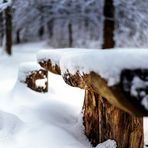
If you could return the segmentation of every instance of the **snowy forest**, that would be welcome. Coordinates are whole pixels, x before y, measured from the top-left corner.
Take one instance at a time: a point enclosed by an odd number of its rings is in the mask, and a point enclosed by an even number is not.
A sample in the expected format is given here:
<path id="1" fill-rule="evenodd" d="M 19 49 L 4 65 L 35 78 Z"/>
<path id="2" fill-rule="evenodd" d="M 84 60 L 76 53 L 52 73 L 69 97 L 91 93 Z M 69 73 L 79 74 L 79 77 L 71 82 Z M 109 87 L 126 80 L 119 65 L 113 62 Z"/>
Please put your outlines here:
<path id="1" fill-rule="evenodd" d="M 45 1 L 37 0 L 25 0 L 27 1 L 19 0 L 12 0 L 11 5 L 12 21 L 12 25 L 13 43 L 17 43 L 33 41 L 46 40 L 54 47 L 80 47 L 93 48 L 97 47 L 100 48 L 103 41 L 103 32 L 102 34 L 103 27 L 103 23 L 104 17 L 103 12 L 104 0 L 83 0 L 79 1 L 73 0 L 43 0 Z M 116 42 L 116 47 L 147 47 L 147 43 L 148 39 L 147 34 L 147 26 L 148 22 L 147 13 L 148 1 L 144 0 L 140 2 L 136 0 L 128 1 L 118 0 L 114 0 L 115 12 L 115 26 L 114 39 Z M 4 20 L 4 16 L 2 10 L 6 7 L 2 6 L 7 4 L 2 4 L 0 11 L 0 34 L 0 45 L 2 45 L 4 36 L 4 27 L 5 29 Z"/>
<path id="2" fill-rule="evenodd" d="M 0 148 L 148 148 L 148 48 L 148 0 L 131 0 L 129 1 L 121 0 L 23 0 L 0 0 L 0 102 Z"/>

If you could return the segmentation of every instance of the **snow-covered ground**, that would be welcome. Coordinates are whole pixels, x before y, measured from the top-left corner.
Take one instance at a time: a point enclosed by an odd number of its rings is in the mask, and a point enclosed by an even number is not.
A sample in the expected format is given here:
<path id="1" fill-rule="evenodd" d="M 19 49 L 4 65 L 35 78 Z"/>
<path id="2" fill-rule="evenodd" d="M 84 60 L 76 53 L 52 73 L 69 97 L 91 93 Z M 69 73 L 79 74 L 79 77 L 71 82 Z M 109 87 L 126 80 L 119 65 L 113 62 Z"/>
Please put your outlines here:
<path id="1" fill-rule="evenodd" d="M 84 95 L 84 91 L 77 88 L 73 88 L 65 84 L 62 78 L 59 76 L 49 73 L 49 92 L 45 94 L 36 93 L 17 81 L 18 73 L 18 68 L 20 63 L 25 62 L 36 61 L 36 53 L 41 49 L 47 48 L 44 42 L 38 43 L 32 43 L 19 45 L 15 45 L 13 51 L 13 56 L 9 57 L 1 52 L 2 49 L 0 47 L 0 148 L 90 148 L 92 147 L 86 138 L 83 133 L 82 119 L 81 110 L 83 102 Z M 145 141 L 148 145 L 148 120 L 145 118 Z M 113 148 L 115 143 L 111 141 L 111 145 L 108 146 L 108 142 L 102 145 L 98 145 L 97 148 Z"/>

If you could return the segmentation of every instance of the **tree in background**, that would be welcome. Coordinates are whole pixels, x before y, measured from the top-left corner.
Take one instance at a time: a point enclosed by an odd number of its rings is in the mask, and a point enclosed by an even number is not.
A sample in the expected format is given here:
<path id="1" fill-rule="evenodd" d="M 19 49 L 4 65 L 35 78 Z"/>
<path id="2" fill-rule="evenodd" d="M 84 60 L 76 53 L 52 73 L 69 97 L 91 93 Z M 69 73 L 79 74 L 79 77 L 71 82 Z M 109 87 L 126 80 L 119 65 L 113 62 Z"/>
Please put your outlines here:
<path id="1" fill-rule="evenodd" d="M 3 44 L 5 52 L 9 55 L 13 54 L 12 53 L 12 48 L 11 50 L 12 46 L 12 14 L 11 5 L 11 1 L 5 0 L 2 1 L 4 2 L 0 3 L 0 18 L 2 22 L 0 23 L 1 27 L 1 38 L 3 38 Z"/>
<path id="2" fill-rule="evenodd" d="M 98 25 L 101 21 L 102 17 L 98 16 L 102 16 L 101 9 L 99 9 L 100 5 L 100 1 L 96 0 L 83 0 L 79 1 L 71 0 L 34 0 L 13 0 L 13 7 L 15 11 L 13 15 L 13 34 L 15 43 L 28 41 L 39 40 L 44 39 L 49 41 L 50 46 L 57 47 L 62 47 L 75 46 L 79 43 L 76 42 L 82 42 L 81 45 L 85 42 L 90 46 L 89 42 L 91 39 L 96 40 L 96 43 L 98 43 L 99 38 L 101 35 L 101 30 L 102 28 Z M 85 27 L 85 21 L 89 23 Z"/>
<path id="3" fill-rule="evenodd" d="M 9 4 L 4 11 L 5 23 L 5 37 L 4 35 L 5 39 L 5 45 L 4 46 L 6 47 L 4 47 L 7 54 L 10 55 L 12 54 L 12 16 L 11 11 L 12 13 L 11 8 L 11 7 Z M 5 0 L 4 1 L 4 3 L 7 3 L 9 1 Z"/>
<path id="4" fill-rule="evenodd" d="M 104 28 L 103 32 L 104 30 L 103 37 L 103 43 L 102 48 L 104 49 L 109 48 L 113 48 L 115 44 L 114 39 L 114 32 L 115 24 L 115 20 L 114 16 L 115 14 L 114 10 L 115 10 L 113 2 L 113 0 L 105 0 L 104 5 Z"/>

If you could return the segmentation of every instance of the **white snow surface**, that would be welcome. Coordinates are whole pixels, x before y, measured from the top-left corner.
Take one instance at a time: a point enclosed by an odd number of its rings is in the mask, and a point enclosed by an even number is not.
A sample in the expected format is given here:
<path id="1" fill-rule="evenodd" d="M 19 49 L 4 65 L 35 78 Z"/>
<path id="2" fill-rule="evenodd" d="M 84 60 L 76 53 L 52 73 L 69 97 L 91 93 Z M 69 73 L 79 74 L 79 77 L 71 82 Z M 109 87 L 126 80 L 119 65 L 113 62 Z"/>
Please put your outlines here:
<path id="1" fill-rule="evenodd" d="M 47 78 L 43 79 L 37 79 L 35 82 L 35 83 L 37 87 L 41 87 L 41 88 L 45 89 L 46 87 Z"/>
<path id="2" fill-rule="evenodd" d="M 78 70 L 81 73 L 87 73 L 85 74 L 92 72 L 92 71 L 97 73 L 103 78 L 107 81 L 109 86 L 112 86 L 120 82 L 120 75 L 122 70 L 125 69 L 135 69 L 139 68 L 148 69 L 148 50 L 146 49 L 144 49 L 136 50 L 136 53 L 135 50 L 136 49 L 115 49 L 109 50 L 111 49 L 107 50 L 89 50 L 77 52 L 72 52 L 72 54 L 64 54 L 60 60 L 60 65 L 63 75 L 67 70 L 68 69 L 71 74 L 75 74 Z"/>
<path id="3" fill-rule="evenodd" d="M 75 74 L 78 70 L 83 76 L 83 73 L 87 74 L 88 73 L 92 72 L 92 71 L 97 73 L 103 78 L 106 80 L 109 86 L 112 86 L 120 82 L 120 75 L 123 69 L 137 69 L 139 68 L 148 69 L 148 50 L 146 49 L 139 49 L 141 50 L 133 49 L 117 49 L 119 48 L 106 50 L 87 49 L 83 49 L 73 48 L 74 49 L 66 48 L 68 49 L 50 50 L 45 50 L 38 52 L 37 57 L 38 61 L 46 61 L 51 60 L 53 65 L 57 65 L 60 66 L 62 74 L 63 74 L 68 70 L 71 74 Z M 138 95 L 137 89 L 140 88 L 144 88 L 148 86 L 148 82 L 146 82 L 135 77 L 132 82 L 131 90 L 130 91 L 131 95 L 137 97 Z M 141 97 L 142 97 L 141 104 L 142 105 L 148 110 L 148 96 L 142 92 Z"/>
<path id="4" fill-rule="evenodd" d="M 35 92 L 28 88 L 24 84 L 17 82 L 19 66 L 22 62 L 36 61 L 36 53 L 41 49 L 46 48 L 45 43 L 41 42 L 42 43 L 33 43 L 17 45 L 13 46 L 13 56 L 9 57 L 1 52 L 0 55 L 0 77 L 1 81 L 0 86 L 1 93 L 0 94 L 0 147 L 3 148 L 92 148 L 86 137 L 84 135 L 83 131 L 81 110 L 83 103 L 84 91 L 77 88 L 73 88 L 65 84 L 65 83 L 61 77 L 53 74 L 49 73 L 49 92 L 45 94 L 42 94 Z"/>
<path id="5" fill-rule="evenodd" d="M 27 76 L 31 74 L 31 72 L 36 71 L 43 69 L 37 62 L 23 62 L 25 63 L 21 63 L 19 66 L 18 79 L 18 80 L 22 82 L 24 82 L 25 81 Z"/>
<path id="6" fill-rule="evenodd" d="M 116 148 L 117 146 L 116 142 L 114 140 L 110 140 L 110 139 L 102 143 L 97 145 L 96 148 Z"/>
<path id="7" fill-rule="evenodd" d="M 62 57 L 63 56 L 66 54 L 70 54 L 71 55 L 72 53 L 79 52 L 77 53 L 83 52 L 87 52 L 91 50 L 91 51 L 95 50 L 95 51 L 98 49 L 90 49 L 74 48 L 62 48 L 58 49 L 54 49 L 50 50 L 45 49 L 47 50 L 42 50 L 37 53 L 37 60 L 38 62 L 51 60 L 54 67 L 54 65 L 56 65 L 60 66 L 60 60 Z"/>
<path id="8" fill-rule="evenodd" d="M 92 148 L 92 147 L 86 138 L 83 133 L 82 119 L 81 110 L 83 102 L 84 91 L 77 88 L 73 88 L 65 84 L 62 78 L 59 76 L 49 73 L 49 92 L 45 94 L 41 94 L 33 91 L 17 81 L 18 75 L 19 65 L 23 62 L 36 61 L 36 53 L 41 49 L 46 48 L 45 43 L 41 42 L 39 43 L 33 43 L 17 45 L 13 46 L 13 56 L 9 57 L 1 52 L 0 55 L 0 76 L 1 80 L 0 87 L 1 92 L 0 95 L 0 147 L 3 148 L 57 148 Z M 109 140 L 99 145 L 95 148 L 116 148 L 115 141 Z M 145 139 L 145 143 L 148 144 L 148 119 L 145 117 L 144 123 Z"/>

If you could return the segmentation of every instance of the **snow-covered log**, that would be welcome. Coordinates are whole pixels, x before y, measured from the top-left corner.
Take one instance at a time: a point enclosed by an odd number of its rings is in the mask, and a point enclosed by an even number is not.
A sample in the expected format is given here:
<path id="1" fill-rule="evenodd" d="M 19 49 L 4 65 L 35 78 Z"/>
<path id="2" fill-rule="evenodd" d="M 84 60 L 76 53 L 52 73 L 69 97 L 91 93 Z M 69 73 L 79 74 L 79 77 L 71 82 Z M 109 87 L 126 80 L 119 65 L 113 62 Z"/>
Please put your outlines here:
<path id="1" fill-rule="evenodd" d="M 48 72 L 42 68 L 37 64 L 36 63 L 32 63 L 28 62 L 29 63 L 22 63 L 19 68 L 18 80 L 22 83 L 25 83 L 27 86 L 28 87 L 38 92 L 47 92 L 48 90 Z"/>
<path id="2" fill-rule="evenodd" d="M 75 51 L 84 52 L 88 52 L 90 50 L 92 51 L 92 49 L 87 49 L 88 50 L 84 49 L 66 48 L 60 48 L 62 49 L 57 49 L 43 50 L 39 51 L 37 55 L 37 60 L 40 65 L 47 70 L 50 71 L 55 74 L 59 74 L 60 76 L 61 72 L 60 65 L 60 60 L 63 55 L 71 53 L 75 53 Z M 96 49 L 95 50 L 96 52 Z"/>
<path id="3" fill-rule="evenodd" d="M 61 57 L 61 52 L 56 50 L 44 50 L 40 51 L 37 55 L 37 60 L 40 65 L 47 70 L 52 72 L 53 73 L 58 74 L 60 75 L 61 73 L 59 65 L 59 60 Z M 53 56 L 50 56 L 51 55 Z"/>
<path id="4" fill-rule="evenodd" d="M 79 87 L 85 90 L 85 99 L 83 109 L 83 118 L 85 129 L 85 133 L 91 142 L 94 146 L 101 142 L 107 140 L 108 138 L 113 139 L 117 142 L 117 146 L 121 148 L 125 148 L 126 147 L 131 148 L 133 147 L 138 148 L 142 148 L 144 143 L 143 140 L 143 120 L 142 116 L 148 116 L 148 109 L 147 107 L 148 103 L 147 94 L 148 83 L 147 85 L 148 69 L 148 51 L 143 49 L 137 51 L 133 50 L 120 50 L 80 50 L 60 52 L 60 56 L 58 56 L 59 52 L 55 51 L 49 52 L 45 54 L 47 59 L 50 60 L 50 64 L 53 65 L 56 63 L 60 70 L 60 72 L 64 79 L 66 83 L 70 85 L 75 87 Z M 38 56 L 41 62 L 44 56 L 40 54 L 42 56 Z M 51 66 L 48 70 L 52 69 Z"/>

